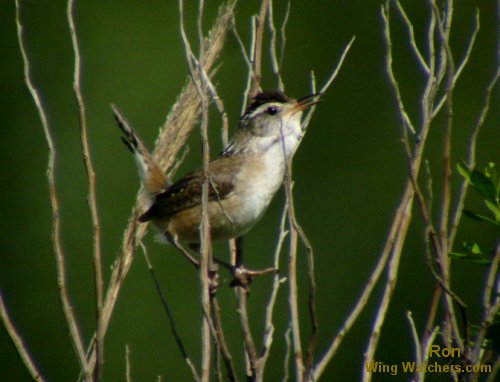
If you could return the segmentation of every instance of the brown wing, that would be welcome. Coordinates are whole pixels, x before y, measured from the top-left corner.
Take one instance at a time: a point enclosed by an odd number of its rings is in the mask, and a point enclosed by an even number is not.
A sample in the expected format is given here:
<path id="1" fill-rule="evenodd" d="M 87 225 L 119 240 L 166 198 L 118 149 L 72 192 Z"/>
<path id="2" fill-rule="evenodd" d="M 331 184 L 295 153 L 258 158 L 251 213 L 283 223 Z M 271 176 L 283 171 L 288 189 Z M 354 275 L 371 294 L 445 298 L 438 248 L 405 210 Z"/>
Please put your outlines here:
<path id="1" fill-rule="evenodd" d="M 186 175 L 157 196 L 153 204 L 150 209 L 140 216 L 139 221 L 144 222 L 158 218 L 167 218 L 185 209 L 201 204 L 203 181 L 202 170 L 198 170 Z M 210 163 L 209 170 L 210 175 L 208 200 L 222 200 L 233 191 L 234 187 L 233 182 L 233 178 L 239 166 L 239 160 L 235 158 L 221 157 Z"/>

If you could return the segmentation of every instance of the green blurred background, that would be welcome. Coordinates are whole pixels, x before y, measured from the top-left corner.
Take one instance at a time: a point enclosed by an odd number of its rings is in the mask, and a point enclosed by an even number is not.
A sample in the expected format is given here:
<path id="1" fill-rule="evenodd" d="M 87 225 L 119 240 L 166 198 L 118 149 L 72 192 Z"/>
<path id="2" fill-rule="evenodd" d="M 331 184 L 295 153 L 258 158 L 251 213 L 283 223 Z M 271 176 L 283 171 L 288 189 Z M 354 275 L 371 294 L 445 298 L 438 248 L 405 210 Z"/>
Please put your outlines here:
<path id="1" fill-rule="evenodd" d="M 309 71 L 314 70 L 318 83 L 325 81 L 343 49 L 354 34 L 357 38 L 336 81 L 318 108 L 294 161 L 295 199 L 298 218 L 315 249 L 320 335 L 317 350 L 319 356 L 338 330 L 368 278 L 380 252 L 407 176 L 394 98 L 385 73 L 380 1 L 345 0 L 337 1 L 292 1 L 283 71 L 288 95 L 299 97 L 310 93 Z M 150 146 L 189 73 L 180 40 L 177 1 L 146 1 L 97 1 L 77 2 L 75 14 L 83 59 L 83 89 L 87 110 L 102 227 L 104 268 L 109 276 L 139 184 L 133 160 L 120 140 L 108 105 L 113 102 L 119 106 Z M 51 214 L 46 178 L 47 148 L 36 110 L 24 84 L 22 63 L 16 38 L 14 2 L 0 2 L 0 145 L 2 218 L 0 222 L 0 286 L 12 316 L 42 372 L 51 381 L 74 381 L 79 373 L 58 300 L 54 258 L 50 242 Z M 91 230 L 86 202 L 87 184 L 80 150 L 77 112 L 72 92 L 73 59 L 63 0 L 51 1 L 22 1 L 22 17 L 34 81 L 41 91 L 58 150 L 57 173 L 70 294 L 86 342 L 94 330 L 92 250 Z M 190 374 L 176 347 L 142 254 L 138 252 L 117 304 L 106 339 L 104 380 L 125 380 L 125 344 L 129 345 L 132 377 L 134 381 L 154 381 L 159 374 L 167 381 L 189 381 Z M 457 60 L 462 56 L 473 25 L 475 7 L 481 11 L 481 29 L 470 61 L 456 89 L 453 162 L 467 157 L 467 142 L 481 105 L 485 88 L 498 64 L 498 1 L 455 1 L 454 30 L 450 39 Z M 412 310 L 419 330 L 423 329 L 434 284 L 424 261 L 423 229 L 417 210 L 405 248 L 398 284 L 376 357 L 387 364 L 413 358 L 413 348 L 405 311 Z M 145 241 L 173 311 L 181 335 L 195 364 L 200 360 L 198 280 L 192 269 L 172 248 L 157 244 L 151 232 Z M 359 379 L 370 327 L 382 290 L 379 284 L 367 308 L 326 373 L 323 380 L 350 381 Z M 215 80 L 233 127 L 238 122 L 246 70 L 235 37 L 229 35 Z M 404 39 L 407 33 L 394 13 L 396 71 L 410 115 L 417 120 L 422 76 Z M 280 192 L 264 219 L 249 234 L 246 241 L 246 263 L 255 268 L 270 266 L 284 197 Z M 458 262 L 453 268 L 453 286 L 469 305 L 469 320 L 476 323 L 480 316 L 480 292 L 486 269 Z M 491 160 L 500 165 L 499 99 L 497 90 L 492 99 L 492 108 L 479 139 L 478 163 L 481 167 Z M 281 289 L 276 316 L 276 331 L 267 378 L 278 381 L 286 346 L 283 334 L 287 326 L 287 285 Z M 227 335 L 239 371 L 243 362 L 234 292 L 223 286 L 219 292 Z M 0 329 L 0 381 L 30 380 L 5 331 Z M 254 334 L 259 339 L 263 331 L 263 315 L 271 279 L 264 277 L 253 283 L 249 306 Z M 430 160 L 438 201 L 443 122 L 439 117 L 431 133 L 426 158 Z M 457 243 L 467 238 L 491 245 L 499 232 L 473 221 L 463 221 Z M 237 6 L 236 25 L 245 42 L 249 41 L 250 16 L 258 12 L 259 2 L 245 0 Z M 429 12 L 425 1 L 404 1 L 421 44 Z M 307 285 L 305 251 L 299 253 L 301 307 L 304 340 L 309 332 L 306 307 Z M 190 153 L 179 170 L 180 174 L 201 164 L 199 134 L 195 131 L 189 141 Z M 215 111 L 211 113 L 212 154 L 220 151 L 220 121 Z M 195 36 L 196 2 L 187 1 L 186 21 L 191 36 Z M 263 86 L 272 89 L 275 84 L 266 55 Z M 220 2 L 209 1 L 204 24 L 209 27 Z M 410 375 L 374 375 L 374 381 L 407 380 Z M 279 26 L 287 3 L 276 0 L 275 21 Z M 480 198 L 471 194 L 466 204 L 470 208 L 482 209 Z M 225 253 L 225 245 L 217 245 L 215 250 Z M 429 375 L 429 380 L 442 380 L 439 375 Z M 454 172 L 455 192 L 459 176 Z"/>

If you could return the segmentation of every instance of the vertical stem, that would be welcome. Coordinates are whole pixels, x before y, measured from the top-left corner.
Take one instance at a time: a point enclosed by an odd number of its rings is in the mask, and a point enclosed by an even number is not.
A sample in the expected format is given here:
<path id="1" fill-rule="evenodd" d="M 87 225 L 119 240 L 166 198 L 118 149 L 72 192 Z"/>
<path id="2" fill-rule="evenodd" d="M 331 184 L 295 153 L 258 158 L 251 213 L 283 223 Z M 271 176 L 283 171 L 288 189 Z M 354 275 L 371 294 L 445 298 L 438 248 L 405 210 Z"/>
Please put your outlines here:
<path id="1" fill-rule="evenodd" d="M 247 308 L 247 300 L 248 294 L 246 290 L 242 287 L 237 287 L 238 312 L 240 317 L 240 322 L 243 338 L 247 363 L 247 381 L 254 381 L 256 377 L 256 373 L 258 364 L 258 359 L 256 349 L 251 331 L 248 313 Z"/>
<path id="2" fill-rule="evenodd" d="M 97 362 L 94 371 L 94 379 L 97 381 L 101 380 L 102 372 L 102 368 L 104 361 L 104 332 L 102 328 L 103 288 L 103 281 L 100 222 L 97 205 L 97 201 L 95 181 L 95 173 L 90 152 L 86 114 L 86 110 L 81 89 L 81 62 L 78 39 L 74 19 L 74 0 L 68 0 L 67 7 L 67 15 L 75 61 L 74 66 L 74 70 L 73 87 L 79 113 L 80 135 L 83 158 L 88 180 L 88 194 L 87 198 L 91 216 L 93 244 L 93 259 L 95 286 L 96 310 L 96 340 L 95 345 Z"/>
<path id="3" fill-rule="evenodd" d="M 287 164 L 285 179 L 285 190 L 288 209 L 288 216 L 290 228 L 290 243 L 288 267 L 289 291 L 288 301 L 290 309 L 290 320 L 293 342 L 296 377 L 296 381 L 303 381 L 305 368 L 304 366 L 301 342 L 300 324 L 298 304 L 298 291 L 297 268 L 297 255 L 298 233 L 296 228 L 293 223 L 294 219 L 294 208 L 291 187 L 291 164 L 286 158 Z"/>
<path id="4" fill-rule="evenodd" d="M 263 35 L 265 23 L 266 16 L 268 8 L 268 0 L 262 0 L 259 15 L 255 22 L 257 23 L 256 34 L 255 47 L 253 59 L 254 71 L 254 77 L 250 93 L 250 97 L 254 97 L 258 93 L 262 76 L 261 72 L 262 62 L 262 53 Z"/>
<path id="5" fill-rule="evenodd" d="M 10 317 L 5 303 L 2 295 L 0 290 L 0 320 L 5 328 L 20 357 L 33 380 L 38 382 L 42 382 L 45 380 L 37 368 L 24 342 L 13 323 Z"/>

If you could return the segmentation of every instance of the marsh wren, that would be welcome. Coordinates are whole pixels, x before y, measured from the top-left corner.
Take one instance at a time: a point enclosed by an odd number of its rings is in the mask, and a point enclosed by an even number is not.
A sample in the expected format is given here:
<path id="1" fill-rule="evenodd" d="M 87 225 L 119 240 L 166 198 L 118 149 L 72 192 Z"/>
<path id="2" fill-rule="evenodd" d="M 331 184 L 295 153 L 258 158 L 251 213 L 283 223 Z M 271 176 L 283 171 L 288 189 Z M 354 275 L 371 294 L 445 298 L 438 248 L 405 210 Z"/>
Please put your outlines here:
<path id="1" fill-rule="evenodd" d="M 301 141 L 304 133 L 301 121 L 302 111 L 317 102 L 318 93 L 297 100 L 289 98 L 283 92 L 274 91 L 259 93 L 239 121 L 239 125 L 230 142 L 218 157 L 210 162 L 208 168 L 209 186 L 207 207 L 212 240 L 226 240 L 239 237 L 248 232 L 263 215 L 284 180 L 287 162 L 293 156 Z M 171 242 L 183 241 L 195 245 L 199 243 L 199 229 L 201 221 L 201 207 L 203 178 L 203 170 L 199 169 L 186 175 L 173 184 L 169 184 L 167 178 L 135 132 L 117 110 L 113 107 L 116 119 L 125 136 L 123 140 L 134 155 L 144 189 L 150 204 L 148 209 L 138 218 L 142 222 L 151 221 L 162 234 Z"/>

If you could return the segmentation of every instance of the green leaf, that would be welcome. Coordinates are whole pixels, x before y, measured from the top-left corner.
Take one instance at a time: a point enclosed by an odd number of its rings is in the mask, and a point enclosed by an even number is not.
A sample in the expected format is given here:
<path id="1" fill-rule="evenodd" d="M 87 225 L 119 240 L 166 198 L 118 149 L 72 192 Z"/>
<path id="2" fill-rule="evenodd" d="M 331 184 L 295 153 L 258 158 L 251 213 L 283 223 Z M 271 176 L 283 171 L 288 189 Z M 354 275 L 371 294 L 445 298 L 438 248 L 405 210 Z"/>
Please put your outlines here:
<path id="1" fill-rule="evenodd" d="M 497 202 L 496 193 L 496 189 L 495 185 L 492 180 L 478 170 L 473 170 L 470 176 L 470 180 L 474 188 L 480 193 L 488 200 L 496 204 Z"/>
<path id="2" fill-rule="evenodd" d="M 500 222 L 494 220 L 489 217 L 481 215 L 478 214 L 472 211 L 465 209 L 464 208 L 463 213 L 464 215 L 475 220 L 492 224 L 496 226 L 500 226 Z"/>
<path id="3" fill-rule="evenodd" d="M 491 258 L 493 254 L 493 248 L 486 247 L 479 244 L 475 242 L 470 242 L 464 241 L 461 245 L 465 252 L 466 253 L 458 252 L 450 252 L 450 257 L 461 260 L 471 262 L 478 265 L 483 266 L 489 266 L 491 263 Z"/>
<path id="4" fill-rule="evenodd" d="M 497 222 L 500 222 L 500 209 L 499 207 L 488 200 L 484 200 L 486 205 L 493 213 Z"/>
<path id="5" fill-rule="evenodd" d="M 457 169 L 460 174 L 469 182 L 467 183 L 471 183 L 471 177 L 470 179 L 471 172 L 469 168 L 467 166 L 465 162 L 466 161 L 461 160 L 461 161 L 457 163 Z"/>
<path id="6" fill-rule="evenodd" d="M 462 253 L 456 252 L 450 252 L 450 257 L 456 259 L 473 263 L 477 265 L 484 266 L 488 266 L 491 264 L 491 260 L 488 258 L 484 256 L 477 256 L 469 254 Z"/>
<path id="7" fill-rule="evenodd" d="M 451 252 L 450 251 L 449 256 L 456 259 L 464 259 L 468 257 L 469 255 L 464 253 L 456 252 Z"/>
<path id="8" fill-rule="evenodd" d="M 498 175 L 496 170 L 496 166 L 495 163 L 491 162 L 490 161 L 484 169 L 484 172 L 486 176 L 490 178 L 494 181 L 495 181 Z"/>

